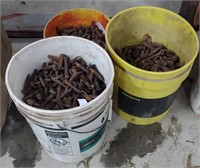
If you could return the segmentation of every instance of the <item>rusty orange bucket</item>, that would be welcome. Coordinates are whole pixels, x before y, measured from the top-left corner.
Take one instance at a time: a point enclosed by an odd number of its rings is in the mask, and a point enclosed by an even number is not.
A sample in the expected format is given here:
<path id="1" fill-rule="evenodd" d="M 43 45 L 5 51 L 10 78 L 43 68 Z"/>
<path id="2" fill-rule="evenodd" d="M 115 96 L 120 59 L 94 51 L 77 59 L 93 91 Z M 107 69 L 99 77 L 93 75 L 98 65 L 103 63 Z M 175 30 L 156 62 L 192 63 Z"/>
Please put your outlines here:
<path id="1" fill-rule="evenodd" d="M 59 13 L 50 19 L 46 25 L 43 32 L 43 37 L 46 38 L 54 36 L 57 36 L 57 33 L 56 28 L 61 29 L 63 29 L 67 27 L 72 26 L 74 27 L 82 25 L 83 26 L 91 26 L 91 22 L 93 21 L 96 22 L 100 22 L 104 28 L 105 30 L 106 26 L 110 19 L 108 16 L 101 12 L 96 10 L 83 8 L 79 8 L 75 9 L 72 9 L 64 11 L 60 13 Z"/>

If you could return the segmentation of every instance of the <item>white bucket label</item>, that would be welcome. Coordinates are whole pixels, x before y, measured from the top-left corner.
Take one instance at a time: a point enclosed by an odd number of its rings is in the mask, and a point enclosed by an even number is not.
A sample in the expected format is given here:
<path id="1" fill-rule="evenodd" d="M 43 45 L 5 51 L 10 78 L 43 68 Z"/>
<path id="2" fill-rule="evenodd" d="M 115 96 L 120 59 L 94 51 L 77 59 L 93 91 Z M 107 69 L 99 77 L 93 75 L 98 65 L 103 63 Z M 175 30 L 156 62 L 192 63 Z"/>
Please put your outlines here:
<path id="1" fill-rule="evenodd" d="M 107 103 L 106 106 L 96 117 L 84 122 L 83 124 L 77 124 L 68 128 L 62 128 L 58 126 L 58 124 L 62 123 L 63 122 L 57 123 L 56 122 L 57 126 L 49 128 L 34 123 L 27 119 L 39 141 L 46 151 L 48 153 L 53 156 L 57 158 L 68 158 L 78 156 L 84 156 L 88 154 L 88 155 L 94 151 L 95 151 L 100 147 L 103 137 L 104 137 L 109 114 L 110 108 L 111 103 Z"/>
<path id="2" fill-rule="evenodd" d="M 37 125 L 33 123 L 28 120 L 27 120 L 28 122 L 31 126 L 35 134 L 42 145 L 43 146 L 48 150 L 46 151 L 51 151 L 59 155 L 73 155 L 72 147 L 68 133 L 68 132 L 65 131 L 61 129 L 49 129 L 42 126 Z"/>
<path id="3" fill-rule="evenodd" d="M 105 131 L 106 125 L 106 121 L 105 124 L 100 128 L 99 129 L 99 130 L 94 133 L 94 134 L 87 138 L 80 141 L 79 140 L 80 151 L 81 153 L 86 151 L 93 147 L 93 146 L 99 142 L 102 137 L 102 136 Z"/>
<path id="4" fill-rule="evenodd" d="M 68 135 L 68 133 L 66 132 L 57 132 L 49 131 L 45 130 L 47 136 L 49 140 L 52 145 L 54 152 L 61 155 L 72 155 L 72 151 L 70 141 Z"/>

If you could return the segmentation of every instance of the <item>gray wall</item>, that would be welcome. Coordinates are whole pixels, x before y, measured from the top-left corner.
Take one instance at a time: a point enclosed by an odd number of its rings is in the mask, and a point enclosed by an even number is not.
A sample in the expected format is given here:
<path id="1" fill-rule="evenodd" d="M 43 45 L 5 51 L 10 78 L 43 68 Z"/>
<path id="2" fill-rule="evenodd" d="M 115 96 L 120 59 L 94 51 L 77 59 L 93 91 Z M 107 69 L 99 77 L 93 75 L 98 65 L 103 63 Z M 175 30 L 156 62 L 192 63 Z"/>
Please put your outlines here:
<path id="1" fill-rule="evenodd" d="M 3 16 L 15 13 L 39 14 L 55 14 L 61 11 L 72 8 L 77 8 L 81 7 L 86 8 L 91 8 L 99 10 L 110 16 L 112 16 L 121 10 L 135 6 L 145 5 L 149 5 L 161 7 L 172 10 L 173 11 L 177 13 L 179 12 L 181 5 L 182 1 L 181 0 L 177 1 L 159 0 L 155 0 L 151 1 L 147 0 L 132 0 L 130 1 L 124 0 L 119 1 L 119 0 L 70 0 L 62 1 L 64 0 L 56 0 L 52 1 L 46 0 L 41 1 L 21 0 L 4 0 L 2 1 L 1 2 L 1 15 L 4 15 Z M 21 1 L 25 2 L 25 6 Z"/>
<path id="2" fill-rule="evenodd" d="M 107 15 L 112 16 L 124 9 L 136 6 L 147 5 L 162 7 L 173 11 L 177 13 L 179 12 L 182 2 L 181 0 L 177 1 L 157 0 L 150 1 L 148 0 L 134 0 L 130 1 L 124 0 L 118 1 L 120 0 L 61 0 L 56 0 L 52 1 L 46 0 L 41 1 L 25 0 L 2 0 L 1 3 L 1 13 L 3 24 L 8 33 L 10 37 L 16 37 L 16 33 L 20 31 L 34 31 L 41 32 L 48 21 L 52 16 L 64 10 L 74 8 L 90 8 L 95 9 L 101 11 Z M 10 34 L 11 32 L 15 32 L 15 34 Z M 24 14 L 22 15 L 16 15 L 18 14 Z M 18 35 L 21 37 L 22 34 Z M 33 33 L 27 35 L 32 35 Z"/>

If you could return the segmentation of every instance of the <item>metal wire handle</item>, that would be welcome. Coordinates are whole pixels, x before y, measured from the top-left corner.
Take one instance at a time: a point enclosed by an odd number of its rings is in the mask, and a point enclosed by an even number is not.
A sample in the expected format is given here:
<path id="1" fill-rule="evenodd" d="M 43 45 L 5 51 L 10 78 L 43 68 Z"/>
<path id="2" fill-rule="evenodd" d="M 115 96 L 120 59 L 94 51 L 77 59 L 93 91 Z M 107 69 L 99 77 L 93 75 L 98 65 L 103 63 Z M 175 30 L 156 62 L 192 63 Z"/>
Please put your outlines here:
<path id="1" fill-rule="evenodd" d="M 90 133 L 95 131 L 99 129 L 105 125 L 103 124 L 105 124 L 109 121 L 108 118 L 108 116 L 106 120 L 102 125 L 101 125 L 98 127 L 90 131 L 86 131 L 84 132 L 72 130 L 61 126 L 58 124 L 57 125 L 58 127 L 64 130 L 70 131 L 71 132 L 84 134 L 85 133 Z"/>

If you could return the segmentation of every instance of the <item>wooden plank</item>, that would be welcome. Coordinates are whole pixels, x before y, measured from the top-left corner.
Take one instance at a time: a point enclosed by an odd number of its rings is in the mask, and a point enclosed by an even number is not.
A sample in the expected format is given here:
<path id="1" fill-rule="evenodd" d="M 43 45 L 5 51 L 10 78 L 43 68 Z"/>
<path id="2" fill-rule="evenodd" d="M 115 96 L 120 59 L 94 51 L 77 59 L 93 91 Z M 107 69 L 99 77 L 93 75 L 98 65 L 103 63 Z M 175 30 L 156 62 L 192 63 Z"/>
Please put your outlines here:
<path id="1" fill-rule="evenodd" d="M 3 24 L 7 32 L 9 37 L 16 38 L 22 37 L 23 38 L 42 38 L 43 29 L 48 21 L 53 15 L 51 14 L 29 14 L 19 13 L 15 13 L 13 14 L 1 17 Z"/>
<path id="2" fill-rule="evenodd" d="M 36 30 L 28 31 L 20 31 L 6 30 L 7 33 L 9 38 L 43 38 L 43 31 L 34 31 Z"/>
<path id="3" fill-rule="evenodd" d="M 193 26 L 196 31 L 199 30 L 199 25 L 194 26 L 196 25 L 192 24 L 195 22 L 194 21 L 195 14 L 199 1 L 183 1 L 181 7 L 179 14 L 180 15 L 184 18 Z"/>

